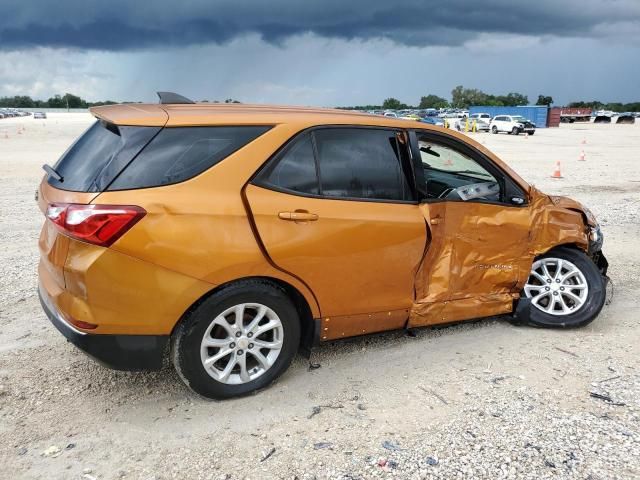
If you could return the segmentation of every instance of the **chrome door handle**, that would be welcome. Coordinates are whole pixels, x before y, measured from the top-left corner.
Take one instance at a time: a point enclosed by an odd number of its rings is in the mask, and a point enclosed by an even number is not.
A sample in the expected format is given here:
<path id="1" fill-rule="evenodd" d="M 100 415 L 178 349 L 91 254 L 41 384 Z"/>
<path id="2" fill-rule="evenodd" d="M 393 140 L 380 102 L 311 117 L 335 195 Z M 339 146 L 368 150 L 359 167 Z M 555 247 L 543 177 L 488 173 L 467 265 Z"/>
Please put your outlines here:
<path id="1" fill-rule="evenodd" d="M 293 212 L 279 212 L 278 217 L 283 220 L 299 222 L 312 221 L 318 221 L 318 215 L 310 212 L 295 211 Z"/>

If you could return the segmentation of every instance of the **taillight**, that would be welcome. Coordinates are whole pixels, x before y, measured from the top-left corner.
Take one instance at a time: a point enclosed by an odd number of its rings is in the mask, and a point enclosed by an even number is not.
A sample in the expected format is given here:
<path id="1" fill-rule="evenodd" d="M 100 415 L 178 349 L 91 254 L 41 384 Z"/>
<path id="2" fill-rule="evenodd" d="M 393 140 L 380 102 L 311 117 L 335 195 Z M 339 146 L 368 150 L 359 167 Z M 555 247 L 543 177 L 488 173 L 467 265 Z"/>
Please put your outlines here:
<path id="1" fill-rule="evenodd" d="M 139 206 L 119 205 L 93 205 L 71 204 L 56 204 L 48 204 L 46 216 L 51 221 L 65 234 L 78 240 L 97 245 L 107 247 L 111 245 L 142 218 L 147 212 Z"/>

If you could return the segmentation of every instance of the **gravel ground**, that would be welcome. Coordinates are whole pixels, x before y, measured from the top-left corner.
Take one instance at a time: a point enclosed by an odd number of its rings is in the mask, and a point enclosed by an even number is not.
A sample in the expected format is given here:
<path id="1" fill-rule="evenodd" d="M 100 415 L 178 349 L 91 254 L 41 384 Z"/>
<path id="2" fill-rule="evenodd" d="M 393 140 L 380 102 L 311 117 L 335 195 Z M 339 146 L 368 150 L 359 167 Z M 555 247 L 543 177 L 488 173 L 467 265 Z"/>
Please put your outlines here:
<path id="1" fill-rule="evenodd" d="M 42 314 L 36 296 L 37 237 L 43 219 L 32 198 L 41 174 L 40 165 L 54 161 L 91 120 L 86 114 L 51 114 L 45 122 L 29 118 L 0 120 L 0 433 L 0 478 L 95 479 L 315 479 L 406 478 L 621 479 L 640 478 L 640 336 L 638 299 L 640 251 L 636 243 L 640 233 L 640 125 L 574 125 L 538 131 L 534 137 L 481 134 L 474 136 L 512 165 L 525 178 L 549 193 L 570 195 L 587 204 L 602 221 L 615 296 L 596 321 L 582 330 L 554 331 L 512 326 L 499 318 L 443 328 L 421 329 L 415 337 L 395 332 L 321 345 L 311 358 L 322 366 L 312 371 L 301 357 L 274 386 L 256 395 L 228 402 L 207 401 L 187 391 L 170 367 L 151 373 L 113 372 L 98 365 L 68 344 Z M 556 159 L 562 161 L 563 180 L 550 179 Z M 585 150 L 586 162 L 577 162 L 580 151 Z"/>

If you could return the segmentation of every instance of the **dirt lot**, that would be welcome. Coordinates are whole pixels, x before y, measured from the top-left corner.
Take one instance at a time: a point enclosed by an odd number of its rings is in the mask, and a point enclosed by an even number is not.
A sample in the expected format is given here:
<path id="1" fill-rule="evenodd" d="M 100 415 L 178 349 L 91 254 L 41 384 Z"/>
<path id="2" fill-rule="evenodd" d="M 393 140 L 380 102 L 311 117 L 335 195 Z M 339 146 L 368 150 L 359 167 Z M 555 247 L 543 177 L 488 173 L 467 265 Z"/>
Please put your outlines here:
<path id="1" fill-rule="evenodd" d="M 513 166 L 525 178 L 547 192 L 573 196 L 590 207 L 602 223 L 616 296 L 593 324 L 578 331 L 554 331 L 515 327 L 500 318 L 438 329 L 422 329 L 415 338 L 399 332 L 322 345 L 312 357 L 322 368 L 310 371 L 301 357 L 272 388 L 248 398 L 223 402 L 206 401 L 187 391 L 169 366 L 160 372 L 135 374 L 110 371 L 98 365 L 65 341 L 42 314 L 36 295 L 37 238 L 43 218 L 33 199 L 43 163 L 52 163 L 92 120 L 87 114 L 50 114 L 46 121 L 28 118 L 0 120 L 0 447 L 0 478 L 94 479 L 385 478 L 545 478 L 619 479 L 640 478 L 640 308 L 636 291 L 640 286 L 640 125 L 574 125 L 539 130 L 533 137 L 481 134 L 475 136 Z M 556 159 L 562 161 L 563 180 L 550 179 Z M 590 397 L 590 391 L 611 396 L 613 403 Z M 577 161 L 582 148 L 587 161 Z"/>

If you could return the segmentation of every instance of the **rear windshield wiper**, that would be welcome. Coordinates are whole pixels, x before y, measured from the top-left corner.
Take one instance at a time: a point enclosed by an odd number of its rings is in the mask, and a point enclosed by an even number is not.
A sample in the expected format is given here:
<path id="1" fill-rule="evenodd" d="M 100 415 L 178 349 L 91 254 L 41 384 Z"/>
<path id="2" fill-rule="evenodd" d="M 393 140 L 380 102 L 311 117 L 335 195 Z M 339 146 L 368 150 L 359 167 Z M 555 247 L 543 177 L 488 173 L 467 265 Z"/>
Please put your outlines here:
<path id="1" fill-rule="evenodd" d="M 55 179 L 60 182 L 63 182 L 63 178 L 54 168 L 47 164 L 44 164 L 42 167 L 47 174 Z"/>

